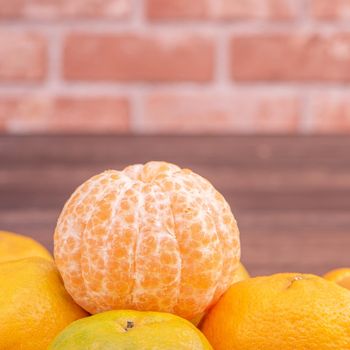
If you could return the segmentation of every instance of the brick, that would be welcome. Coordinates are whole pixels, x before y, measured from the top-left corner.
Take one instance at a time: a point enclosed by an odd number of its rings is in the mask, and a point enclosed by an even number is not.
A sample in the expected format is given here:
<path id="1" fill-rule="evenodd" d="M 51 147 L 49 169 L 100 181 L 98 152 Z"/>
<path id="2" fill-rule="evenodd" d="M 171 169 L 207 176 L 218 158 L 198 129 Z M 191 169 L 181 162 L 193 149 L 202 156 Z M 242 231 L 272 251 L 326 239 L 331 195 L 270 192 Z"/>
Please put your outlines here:
<path id="1" fill-rule="evenodd" d="M 267 19 L 278 20 L 295 19 L 298 15 L 300 3 L 298 0 L 247 0 L 243 1 L 239 0 L 198 0 L 194 1 L 182 0 L 147 0 L 147 9 L 148 17 L 153 20 L 193 19 Z"/>
<path id="2" fill-rule="evenodd" d="M 292 133 L 297 131 L 300 114 L 298 97 L 294 94 L 238 92 L 222 94 L 214 93 L 210 94 L 194 93 L 188 94 L 182 93 L 153 93 L 146 99 L 145 115 L 141 125 L 141 130 L 151 133 L 179 134 L 184 133 L 210 133 L 214 134 L 227 133 Z"/>
<path id="3" fill-rule="evenodd" d="M 45 38 L 36 33 L 16 32 L 1 30 L 0 33 L 0 81 L 35 81 L 42 80 L 45 78 L 47 66 L 47 48 Z"/>
<path id="4" fill-rule="evenodd" d="M 188 33 L 159 34 L 155 35 L 131 34 L 99 34 L 75 33 L 68 36 L 65 43 L 64 56 L 64 77 L 68 80 L 80 80 L 139 81 L 207 81 L 212 78 L 214 62 L 214 46 L 212 40 L 203 36 L 195 36 Z"/>
<path id="5" fill-rule="evenodd" d="M 310 111 L 311 115 L 310 132 L 319 133 L 350 133 L 350 92 L 343 92 L 345 93 L 330 91 L 324 92 L 314 93 L 310 98 Z"/>
<path id="6" fill-rule="evenodd" d="M 70 18 L 127 18 L 131 10 L 132 0 L 58 0 L 4 0 L 0 0 L 0 18 L 16 18 L 35 19 L 50 20 Z"/>
<path id="7" fill-rule="evenodd" d="M 232 39 L 231 44 L 231 66 L 232 78 L 241 81 L 340 81 L 350 81 L 350 33 L 344 33 L 325 34 L 315 33 L 297 33 L 295 34 L 276 34 L 240 35 Z"/>
<path id="8" fill-rule="evenodd" d="M 129 107 L 126 99 L 121 97 L 69 97 L 65 96 L 49 97 L 39 95 L 31 96 L 4 96 L 0 97 L 0 125 L 5 132 L 21 133 L 42 132 L 48 132 L 52 133 L 61 132 L 77 132 L 96 133 L 125 132 L 129 131 L 130 125 Z"/>
<path id="9" fill-rule="evenodd" d="M 310 7 L 312 16 L 317 19 L 330 20 L 345 20 L 350 19 L 350 0 L 311 0 Z"/>

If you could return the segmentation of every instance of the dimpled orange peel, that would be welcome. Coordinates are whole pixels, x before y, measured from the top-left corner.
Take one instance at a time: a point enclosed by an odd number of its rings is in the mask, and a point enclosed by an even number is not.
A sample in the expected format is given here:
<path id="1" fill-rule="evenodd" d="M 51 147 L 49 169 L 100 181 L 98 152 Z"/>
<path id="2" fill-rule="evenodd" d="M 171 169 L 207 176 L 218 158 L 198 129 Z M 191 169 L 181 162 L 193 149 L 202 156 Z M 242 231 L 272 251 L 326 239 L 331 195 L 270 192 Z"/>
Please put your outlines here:
<path id="1" fill-rule="evenodd" d="M 214 304 L 233 282 L 240 255 L 239 231 L 229 206 L 223 197 L 208 181 L 191 171 L 166 162 L 150 162 L 143 165 L 139 164 L 130 166 L 121 171 L 109 170 L 93 177 L 81 185 L 68 200 L 59 218 L 55 232 L 55 240 L 54 251 L 56 263 L 64 281 L 65 286 L 76 302 L 92 314 L 115 309 L 128 309 L 170 312 L 191 320 Z"/>

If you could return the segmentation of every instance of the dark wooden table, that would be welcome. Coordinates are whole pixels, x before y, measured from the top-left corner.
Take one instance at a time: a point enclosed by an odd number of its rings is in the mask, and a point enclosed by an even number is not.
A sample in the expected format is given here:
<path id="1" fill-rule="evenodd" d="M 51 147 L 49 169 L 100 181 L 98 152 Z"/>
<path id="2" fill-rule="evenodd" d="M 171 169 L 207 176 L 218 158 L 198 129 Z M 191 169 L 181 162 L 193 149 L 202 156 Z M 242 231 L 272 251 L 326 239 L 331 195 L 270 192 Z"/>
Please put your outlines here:
<path id="1" fill-rule="evenodd" d="M 253 274 L 265 274 L 283 271 L 322 273 L 334 267 L 350 266 L 350 136 L 323 137 L 284 136 L 275 137 L 257 136 L 252 137 L 234 136 L 217 137 L 117 136 L 0 136 L 0 229 L 14 231 L 32 236 L 52 249 L 52 236 L 57 217 L 65 201 L 76 186 L 91 176 L 108 168 L 122 169 L 127 164 L 152 160 L 166 160 L 190 168 L 208 178 L 225 196 L 231 205 L 240 226 L 242 245 L 242 260 Z"/>

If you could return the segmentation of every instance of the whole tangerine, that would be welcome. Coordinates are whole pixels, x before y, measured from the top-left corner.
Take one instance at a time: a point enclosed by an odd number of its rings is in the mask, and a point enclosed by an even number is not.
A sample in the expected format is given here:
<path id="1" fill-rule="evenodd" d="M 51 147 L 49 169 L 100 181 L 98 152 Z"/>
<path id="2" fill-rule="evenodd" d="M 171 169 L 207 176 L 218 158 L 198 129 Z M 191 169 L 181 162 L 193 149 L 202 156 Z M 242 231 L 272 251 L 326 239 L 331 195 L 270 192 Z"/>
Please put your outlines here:
<path id="1" fill-rule="evenodd" d="M 62 331 L 55 339 L 48 350 L 85 350 L 89 349 L 98 350 L 156 350 L 213 350 L 208 341 L 200 331 L 188 321 L 172 314 L 156 312 L 143 312 L 131 310 L 118 310 L 105 312 L 75 321 Z"/>
<path id="2" fill-rule="evenodd" d="M 269 276 L 252 278 L 232 285 L 214 307 L 210 310 L 201 324 L 201 329 L 215 350 L 257 350 L 350 350 L 350 293 L 345 289 L 318 276 L 302 274 L 291 274 L 287 273 Z"/>
<path id="3" fill-rule="evenodd" d="M 5 350 L 46 350 L 51 341 L 67 326 L 72 322 L 89 314 L 76 304 L 64 288 L 60 275 L 56 268 L 52 259 L 36 257 L 27 258 L 0 263 L 0 349 Z"/>

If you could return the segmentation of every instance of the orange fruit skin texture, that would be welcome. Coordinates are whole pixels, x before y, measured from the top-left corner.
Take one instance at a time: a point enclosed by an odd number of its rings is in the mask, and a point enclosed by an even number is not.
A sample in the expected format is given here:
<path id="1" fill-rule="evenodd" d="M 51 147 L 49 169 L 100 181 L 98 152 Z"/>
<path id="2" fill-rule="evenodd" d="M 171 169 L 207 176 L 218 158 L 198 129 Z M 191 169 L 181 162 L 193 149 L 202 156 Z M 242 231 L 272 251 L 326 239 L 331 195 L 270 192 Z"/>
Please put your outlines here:
<path id="1" fill-rule="evenodd" d="M 81 185 L 67 202 L 58 220 L 54 238 L 54 251 L 56 264 L 62 275 L 66 288 L 78 304 L 91 313 L 95 313 L 117 309 L 128 309 L 169 312 L 190 319 L 201 313 L 214 304 L 233 282 L 240 255 L 239 230 L 229 206 L 223 197 L 207 180 L 187 169 L 181 169 L 175 165 L 163 162 L 150 162 L 144 165 L 139 164 L 128 167 L 122 171 L 109 170 L 90 179 Z"/>
<path id="2" fill-rule="evenodd" d="M 331 271 L 324 275 L 324 278 L 330 281 L 332 281 L 340 285 L 341 286 L 350 290 L 350 268 L 340 268 Z"/>
<path id="3" fill-rule="evenodd" d="M 65 290 L 62 281 L 53 261 L 38 257 L 34 257 L 0 263 L 0 350 L 45 350 L 58 333 L 64 329 L 67 325 L 76 320 L 87 315 L 85 311 L 77 305 Z"/>
<path id="4" fill-rule="evenodd" d="M 29 237 L 5 231 L 0 231 L 0 263 L 6 261 L 21 259 L 34 256 L 42 257 L 50 260 L 54 260 L 51 255 L 44 246 Z"/>
<path id="5" fill-rule="evenodd" d="M 208 341 L 200 331 L 188 321 L 172 314 L 155 312 L 144 312 L 128 310 L 121 310 L 117 311 L 110 311 L 102 313 L 86 318 L 74 322 L 58 335 L 51 345 L 48 350 L 114 350 L 212 350 L 212 348 Z"/>
<path id="6" fill-rule="evenodd" d="M 234 284 L 208 313 L 202 324 L 202 330 L 215 350 L 316 350 L 350 350 L 350 292 L 334 283 L 313 275 L 293 274 L 278 274 L 270 276 L 253 278 Z"/>

